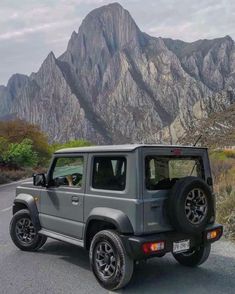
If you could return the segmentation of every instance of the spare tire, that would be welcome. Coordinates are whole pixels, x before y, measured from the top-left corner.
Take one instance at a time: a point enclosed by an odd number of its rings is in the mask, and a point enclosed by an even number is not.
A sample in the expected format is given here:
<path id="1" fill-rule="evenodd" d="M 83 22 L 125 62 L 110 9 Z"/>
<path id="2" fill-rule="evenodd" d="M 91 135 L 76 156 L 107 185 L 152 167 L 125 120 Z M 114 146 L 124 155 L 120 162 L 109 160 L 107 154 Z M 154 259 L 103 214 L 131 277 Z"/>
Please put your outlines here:
<path id="1" fill-rule="evenodd" d="M 214 208 L 213 210 L 214 203 L 212 193 L 210 188 L 201 178 L 195 177 L 190 177 L 183 178 L 176 182 L 171 190 L 169 195 L 167 208 L 169 217 L 171 224 L 177 231 L 187 233 L 191 233 L 196 234 L 202 232 L 206 227 L 210 220 L 213 215 Z"/>

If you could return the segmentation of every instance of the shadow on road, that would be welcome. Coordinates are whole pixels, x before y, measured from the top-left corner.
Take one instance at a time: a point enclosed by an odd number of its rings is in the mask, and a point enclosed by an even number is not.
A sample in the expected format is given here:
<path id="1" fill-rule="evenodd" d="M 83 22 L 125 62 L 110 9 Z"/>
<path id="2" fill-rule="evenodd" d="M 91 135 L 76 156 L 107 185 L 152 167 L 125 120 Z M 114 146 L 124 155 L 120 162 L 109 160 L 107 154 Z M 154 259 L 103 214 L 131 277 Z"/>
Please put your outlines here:
<path id="1" fill-rule="evenodd" d="M 150 260 L 146 263 L 143 263 L 136 265 L 133 277 L 128 287 L 118 292 L 119 293 L 155 293 L 168 294 L 172 293 L 176 294 L 193 293 L 202 294 L 207 293 L 234 293 L 235 285 L 235 259 L 223 256 L 211 254 L 210 258 L 203 266 L 196 268 L 189 268 L 179 265 L 169 254 L 162 258 L 155 258 Z M 52 241 L 45 244 L 45 245 L 37 254 L 44 254 L 55 255 L 70 263 L 74 264 L 87 270 L 90 269 L 88 253 L 81 248 L 68 244 L 56 241 Z"/>
<path id="2" fill-rule="evenodd" d="M 65 243 L 58 241 L 50 241 L 45 244 L 42 249 L 37 252 L 41 254 L 55 255 L 64 260 L 78 266 L 88 270 L 90 269 L 88 252 L 84 249 L 77 246 Z"/>
<path id="3" fill-rule="evenodd" d="M 122 292 L 127 293 L 175 293 L 179 294 L 188 293 L 198 293 L 196 294 L 209 293 L 234 293 L 235 285 L 235 259 L 230 259 L 226 257 L 211 254 L 210 258 L 203 266 L 196 268 L 188 268 L 180 265 L 169 255 L 160 259 L 156 258 L 148 262 L 146 266 L 142 265 L 136 268 L 136 270 L 128 289 Z"/>

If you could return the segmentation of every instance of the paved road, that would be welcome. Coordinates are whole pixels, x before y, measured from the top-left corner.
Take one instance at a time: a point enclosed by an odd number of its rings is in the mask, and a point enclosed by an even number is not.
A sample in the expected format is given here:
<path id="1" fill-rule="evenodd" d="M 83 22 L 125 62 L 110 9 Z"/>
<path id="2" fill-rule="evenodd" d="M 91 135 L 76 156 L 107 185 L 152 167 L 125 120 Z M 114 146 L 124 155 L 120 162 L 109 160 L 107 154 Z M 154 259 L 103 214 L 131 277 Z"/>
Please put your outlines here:
<path id="1" fill-rule="evenodd" d="M 22 252 L 13 245 L 9 237 L 8 228 L 11 216 L 11 204 L 14 197 L 15 184 L 4 186 L 0 186 L 0 294 L 42 294 L 77 293 L 81 294 L 86 293 L 108 293 L 98 285 L 89 269 L 88 255 L 84 250 L 77 247 L 52 240 L 49 240 L 40 251 L 33 253 Z M 211 255 L 208 261 L 201 268 L 191 269 L 185 268 L 177 264 L 173 258 L 169 255 L 162 258 L 156 258 L 145 264 L 138 265 L 131 282 L 127 288 L 118 293 L 161 293 L 159 294 L 170 293 L 178 294 L 191 293 L 200 294 L 217 293 L 230 294 L 235 293 L 235 246 L 229 242 L 221 241 L 215 244 Z"/>

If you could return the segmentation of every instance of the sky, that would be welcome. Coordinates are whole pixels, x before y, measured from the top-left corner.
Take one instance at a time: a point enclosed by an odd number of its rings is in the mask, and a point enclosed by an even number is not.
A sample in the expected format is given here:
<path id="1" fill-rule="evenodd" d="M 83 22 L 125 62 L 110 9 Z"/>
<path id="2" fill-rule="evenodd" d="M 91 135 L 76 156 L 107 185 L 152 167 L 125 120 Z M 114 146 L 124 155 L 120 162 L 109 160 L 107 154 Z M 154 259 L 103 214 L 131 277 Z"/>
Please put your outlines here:
<path id="1" fill-rule="evenodd" d="M 12 74 L 16 73 L 29 74 L 38 70 L 41 64 L 51 50 L 57 57 L 63 53 L 66 49 L 68 41 L 73 31 L 78 31 L 79 26 L 86 15 L 93 9 L 106 4 L 114 2 L 103 0 L 0 0 L 0 84 L 6 85 L 8 80 Z M 130 12 L 132 16 L 141 30 L 153 36 L 169 37 L 175 39 L 179 39 L 190 42 L 200 39 L 210 39 L 229 35 L 235 40 L 235 0 L 137 0 L 120 0 L 119 3 Z"/>

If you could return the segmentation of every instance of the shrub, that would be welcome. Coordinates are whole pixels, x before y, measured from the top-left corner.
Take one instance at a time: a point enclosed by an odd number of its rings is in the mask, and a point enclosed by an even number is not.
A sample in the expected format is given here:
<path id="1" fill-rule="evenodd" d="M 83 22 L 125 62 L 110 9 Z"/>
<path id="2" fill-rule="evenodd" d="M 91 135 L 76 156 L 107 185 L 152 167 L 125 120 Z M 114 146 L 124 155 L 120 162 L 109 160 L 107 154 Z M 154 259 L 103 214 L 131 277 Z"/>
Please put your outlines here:
<path id="1" fill-rule="evenodd" d="M 232 163 L 227 160 L 223 160 L 219 159 L 219 160 L 212 159 L 211 162 L 212 174 L 215 182 L 218 183 L 221 179 L 221 177 L 223 177 L 227 175 L 229 171 L 232 167 L 233 166 Z"/>
<path id="2" fill-rule="evenodd" d="M 33 172 L 32 171 L 31 169 L 17 169 L 19 170 L 5 168 L 4 169 L 0 169 L 0 184 L 3 184 L 8 183 L 12 181 L 17 181 L 22 179 L 25 178 L 31 177 Z"/>
<path id="3" fill-rule="evenodd" d="M 4 184 L 10 182 L 9 178 L 5 175 L 7 174 L 4 174 L 4 173 L 0 171 L 0 184 Z"/>
<path id="4" fill-rule="evenodd" d="M 26 167 L 28 166 L 32 167 L 36 165 L 38 161 L 38 158 L 37 153 L 32 150 L 32 141 L 29 139 L 25 139 L 20 143 L 11 143 L 4 157 L 4 161 L 8 163 L 15 163 L 17 166 L 22 167 Z"/>
<path id="5" fill-rule="evenodd" d="M 7 151 L 9 147 L 9 142 L 6 138 L 2 137 L 0 137 L 0 163 L 3 163 L 4 162 L 4 158 Z"/>
<path id="6" fill-rule="evenodd" d="M 229 195 L 228 195 L 223 199 L 217 203 L 217 218 L 218 222 L 222 223 L 225 227 L 224 233 L 225 237 L 235 240 L 235 192 L 234 192 Z"/>
<path id="7" fill-rule="evenodd" d="M 235 158 L 235 150 L 224 150 L 224 153 L 227 158 Z"/>
<path id="8" fill-rule="evenodd" d="M 226 193 L 230 196 L 230 195 L 232 192 L 233 188 L 231 184 L 227 184 L 229 185 L 226 185 L 225 189 Z"/>
<path id="9" fill-rule="evenodd" d="M 48 143 L 48 139 L 46 135 L 40 130 L 39 126 L 34 125 L 27 122 L 23 120 L 17 119 L 16 120 L 6 121 L 0 121 L 0 136 L 9 142 L 14 144 L 16 143 L 20 144 L 26 137 L 32 141 L 32 150 L 37 153 L 40 158 L 40 163 L 43 165 L 51 156 L 50 147 Z M 0 140 L 0 144 L 1 146 L 1 142 Z"/>

